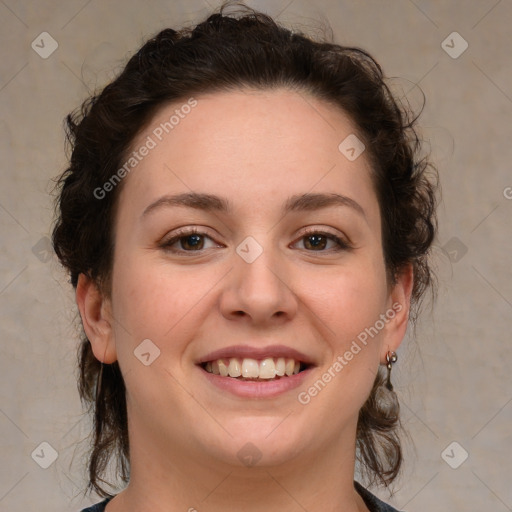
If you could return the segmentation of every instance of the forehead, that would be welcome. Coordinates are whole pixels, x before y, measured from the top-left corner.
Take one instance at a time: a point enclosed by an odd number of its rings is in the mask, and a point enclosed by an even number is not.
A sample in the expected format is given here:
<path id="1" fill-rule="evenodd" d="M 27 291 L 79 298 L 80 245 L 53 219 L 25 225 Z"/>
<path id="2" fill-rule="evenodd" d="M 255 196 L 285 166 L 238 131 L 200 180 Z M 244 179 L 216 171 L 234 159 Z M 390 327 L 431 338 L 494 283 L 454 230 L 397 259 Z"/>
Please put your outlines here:
<path id="1" fill-rule="evenodd" d="M 188 98 L 163 106 L 133 142 L 131 150 L 139 153 L 137 164 L 125 179 L 124 201 L 141 208 L 158 195 L 170 192 L 206 192 L 233 197 L 235 201 L 270 205 L 271 200 L 300 193 L 337 191 L 358 196 L 360 201 L 369 202 L 374 197 L 368 162 L 364 153 L 352 162 L 340 148 L 340 143 L 356 136 L 356 128 L 348 116 L 339 108 L 305 93 L 281 89 L 266 91 L 245 90 L 214 93 Z M 141 158 L 140 153 L 144 146 L 149 148 Z"/>

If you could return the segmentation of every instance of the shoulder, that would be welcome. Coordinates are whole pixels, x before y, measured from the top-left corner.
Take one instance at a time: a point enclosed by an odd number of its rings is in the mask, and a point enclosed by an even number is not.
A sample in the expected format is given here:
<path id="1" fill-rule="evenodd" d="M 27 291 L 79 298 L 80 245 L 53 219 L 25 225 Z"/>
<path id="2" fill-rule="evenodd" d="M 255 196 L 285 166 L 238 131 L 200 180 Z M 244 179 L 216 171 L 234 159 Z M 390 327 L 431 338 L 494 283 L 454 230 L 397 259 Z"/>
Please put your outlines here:
<path id="1" fill-rule="evenodd" d="M 398 510 L 392 507 L 384 502 L 378 498 L 356 481 L 354 481 L 354 485 L 357 491 L 363 499 L 365 503 L 371 512 L 399 512 Z"/>
<path id="2" fill-rule="evenodd" d="M 113 497 L 109 498 L 107 498 L 101 502 L 82 510 L 81 512 L 104 512 L 107 504 Z"/>

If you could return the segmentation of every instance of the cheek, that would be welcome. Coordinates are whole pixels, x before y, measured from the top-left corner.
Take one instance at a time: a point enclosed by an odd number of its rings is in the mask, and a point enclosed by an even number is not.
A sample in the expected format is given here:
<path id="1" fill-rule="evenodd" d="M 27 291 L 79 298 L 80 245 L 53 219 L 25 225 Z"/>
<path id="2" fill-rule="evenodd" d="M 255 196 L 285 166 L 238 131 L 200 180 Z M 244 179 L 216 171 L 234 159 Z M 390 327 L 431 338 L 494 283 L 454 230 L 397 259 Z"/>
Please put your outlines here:
<path id="1" fill-rule="evenodd" d="M 364 271 L 333 274 L 330 278 L 317 279 L 325 291 L 321 294 L 321 288 L 317 288 L 309 297 L 309 304 L 314 315 L 307 314 L 317 325 L 317 331 L 323 334 L 328 343 L 327 357 L 323 361 L 322 370 L 312 387 L 302 390 L 301 403 L 311 402 L 321 409 L 325 403 L 336 404 L 341 418 L 345 414 L 340 411 L 358 411 L 369 395 L 379 366 L 380 352 L 380 339 L 384 332 L 381 323 L 380 316 L 386 312 L 387 294 L 386 280 L 378 264 L 374 266 L 369 264 Z"/>
<path id="2" fill-rule="evenodd" d="M 297 284 L 297 288 L 308 305 L 314 308 L 316 313 L 331 331 L 331 335 L 342 343 L 349 338 L 353 338 L 366 328 L 374 324 L 385 307 L 387 296 L 387 286 L 383 266 L 368 261 L 359 268 L 349 267 L 328 272 L 321 270 L 310 276 L 302 275 Z"/>
<path id="3" fill-rule="evenodd" d="M 150 258 L 141 258 L 127 259 L 120 263 L 113 275 L 113 297 L 114 315 L 119 324 L 116 330 L 116 338 L 120 341 L 117 353 L 132 350 L 144 339 L 150 339 L 160 348 L 166 347 L 166 351 L 178 351 L 188 338 L 187 332 L 197 316 L 205 313 L 201 309 L 207 301 L 204 295 L 218 282 L 218 272 L 196 270 L 174 267 L 171 271 L 168 265 L 153 262 Z"/>

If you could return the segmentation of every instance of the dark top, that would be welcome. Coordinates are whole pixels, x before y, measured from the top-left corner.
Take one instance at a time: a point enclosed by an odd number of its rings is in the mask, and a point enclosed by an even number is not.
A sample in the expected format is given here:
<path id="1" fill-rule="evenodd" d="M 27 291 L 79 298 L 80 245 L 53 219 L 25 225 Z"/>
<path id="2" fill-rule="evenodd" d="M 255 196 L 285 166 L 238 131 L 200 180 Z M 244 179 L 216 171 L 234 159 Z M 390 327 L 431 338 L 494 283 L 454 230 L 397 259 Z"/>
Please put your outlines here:
<path id="1" fill-rule="evenodd" d="M 355 488 L 360 495 L 371 512 L 399 512 L 398 510 L 385 503 L 379 499 L 375 496 L 369 491 L 356 481 L 354 481 Z M 108 498 L 101 502 L 96 504 L 91 507 L 82 510 L 81 512 L 104 512 L 107 504 L 112 498 Z"/>

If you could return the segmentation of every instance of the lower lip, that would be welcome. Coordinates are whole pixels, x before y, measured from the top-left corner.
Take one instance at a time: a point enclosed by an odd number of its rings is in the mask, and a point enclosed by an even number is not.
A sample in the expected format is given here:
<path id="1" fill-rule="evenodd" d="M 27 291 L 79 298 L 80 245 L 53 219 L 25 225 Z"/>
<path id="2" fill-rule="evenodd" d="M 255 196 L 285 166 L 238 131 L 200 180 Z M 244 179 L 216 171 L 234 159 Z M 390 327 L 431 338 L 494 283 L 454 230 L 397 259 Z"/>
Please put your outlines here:
<path id="1" fill-rule="evenodd" d="M 272 398 L 283 394 L 300 386 L 306 378 L 310 375 L 312 368 L 306 369 L 297 374 L 281 378 L 277 380 L 261 381 L 245 381 L 229 377 L 225 377 L 208 372 L 199 366 L 200 371 L 212 384 L 224 391 L 227 391 L 237 396 L 245 398 Z"/>

